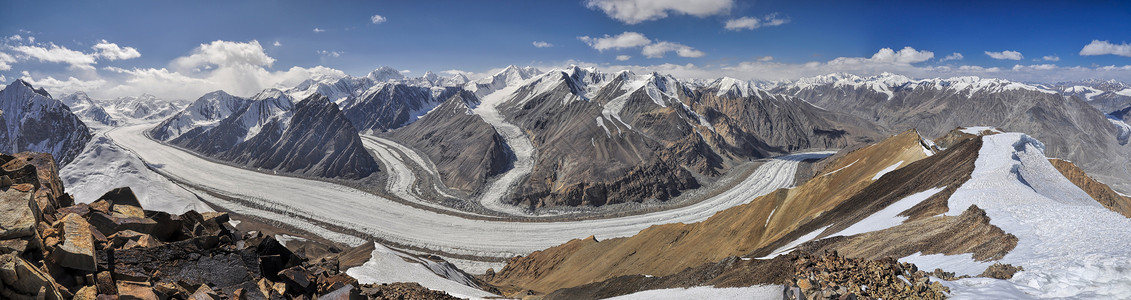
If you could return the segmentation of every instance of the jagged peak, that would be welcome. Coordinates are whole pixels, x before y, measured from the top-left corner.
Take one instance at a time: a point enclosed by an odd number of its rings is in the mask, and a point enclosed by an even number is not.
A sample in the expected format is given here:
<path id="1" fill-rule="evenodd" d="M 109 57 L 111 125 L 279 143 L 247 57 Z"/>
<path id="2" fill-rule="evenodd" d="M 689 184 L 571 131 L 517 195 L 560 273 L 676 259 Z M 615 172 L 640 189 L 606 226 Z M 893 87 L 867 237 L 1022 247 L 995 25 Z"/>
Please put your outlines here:
<path id="1" fill-rule="evenodd" d="M 26 88 L 30 91 L 48 98 L 53 98 L 45 89 L 41 88 L 36 89 L 33 85 L 22 79 L 17 79 L 10 84 L 9 83 L 8 88 L 17 87 L 22 88 Z"/>

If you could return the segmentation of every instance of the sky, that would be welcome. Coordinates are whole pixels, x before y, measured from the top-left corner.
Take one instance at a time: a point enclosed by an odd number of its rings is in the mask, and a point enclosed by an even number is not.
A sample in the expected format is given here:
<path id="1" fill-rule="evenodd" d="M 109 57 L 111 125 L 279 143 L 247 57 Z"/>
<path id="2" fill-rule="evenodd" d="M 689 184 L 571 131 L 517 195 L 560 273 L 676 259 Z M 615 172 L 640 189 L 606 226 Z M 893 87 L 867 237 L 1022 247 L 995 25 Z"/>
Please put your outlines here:
<path id="1" fill-rule="evenodd" d="M 471 78 L 483 77 L 508 65 L 533 66 L 544 70 L 571 65 L 590 66 L 609 71 L 661 72 L 679 77 L 709 79 L 728 76 L 746 80 L 790 80 L 840 71 L 867 76 L 890 72 L 920 78 L 973 75 L 1039 83 L 1092 79 L 1131 81 L 1131 1 L 803 1 L 679 0 L 575 0 L 563 1 L 4 1 L 0 14 L 0 79 L 7 83 L 19 78 L 56 94 L 85 91 L 98 99 L 151 93 L 161 97 L 192 99 L 217 88 L 247 97 L 264 88 L 294 86 L 306 79 L 362 76 L 379 67 L 391 66 L 414 78 L 429 70 L 446 77 L 459 72 Z"/>

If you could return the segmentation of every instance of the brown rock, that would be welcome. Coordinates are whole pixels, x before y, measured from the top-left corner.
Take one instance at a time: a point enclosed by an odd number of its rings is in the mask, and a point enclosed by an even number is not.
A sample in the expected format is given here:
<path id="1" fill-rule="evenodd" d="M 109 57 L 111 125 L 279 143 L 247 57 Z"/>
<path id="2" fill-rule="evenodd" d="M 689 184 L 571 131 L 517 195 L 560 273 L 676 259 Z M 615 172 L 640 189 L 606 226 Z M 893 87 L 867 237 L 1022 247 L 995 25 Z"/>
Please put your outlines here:
<path id="1" fill-rule="evenodd" d="M 203 212 L 201 214 L 204 219 L 204 221 L 209 222 L 214 222 L 218 224 L 223 223 L 230 221 L 230 217 L 227 212 Z"/>
<path id="2" fill-rule="evenodd" d="M 56 210 L 57 215 L 65 215 L 69 213 L 77 214 L 83 217 L 87 217 L 91 213 L 91 209 L 89 204 L 83 203 L 78 204 L 62 208 Z"/>
<path id="3" fill-rule="evenodd" d="M 145 215 L 144 211 L 141 207 L 121 204 L 117 204 L 112 207 L 112 215 L 122 218 L 145 218 Z"/>
<path id="4" fill-rule="evenodd" d="M 160 282 L 154 285 L 154 291 L 168 298 L 173 299 L 184 299 L 188 298 L 191 294 L 185 289 L 179 285 L 168 282 Z"/>
<path id="5" fill-rule="evenodd" d="M 9 253 L 11 252 L 22 253 L 27 250 L 29 244 L 29 240 L 19 239 L 11 239 L 7 240 L 0 240 L 0 253 Z"/>
<path id="6" fill-rule="evenodd" d="M 207 285 L 203 284 L 190 296 L 190 299 L 197 300 L 219 300 L 220 296 Z"/>
<path id="7" fill-rule="evenodd" d="M 175 241 L 178 232 L 182 226 L 180 216 L 175 216 L 165 212 L 156 211 L 152 211 L 147 213 L 148 218 L 154 220 L 156 224 L 151 234 L 154 237 L 162 241 L 168 242 Z"/>
<path id="8" fill-rule="evenodd" d="M 0 255 L 0 283 L 3 283 L 0 296 L 7 299 L 17 299 L 21 298 L 34 299 L 61 300 L 63 297 L 56 287 L 56 284 L 50 275 L 17 256 L 10 253 L 8 254 Z"/>
<path id="9" fill-rule="evenodd" d="M 328 293 L 323 294 L 317 298 L 323 300 L 344 300 L 359 299 L 363 299 L 360 294 L 360 290 L 356 287 L 352 286 L 343 286 L 332 291 Z"/>
<path id="10" fill-rule="evenodd" d="M 26 184 L 21 184 L 0 192 L 0 240 L 13 239 L 20 239 L 29 240 L 35 247 L 42 243 L 36 227 L 40 221 L 41 213 L 37 203 L 32 199 L 33 193 L 31 189 L 21 190 L 20 187 L 31 187 Z"/>
<path id="11" fill-rule="evenodd" d="M 151 285 L 147 282 L 119 281 L 117 282 L 118 298 L 120 300 L 157 300 L 158 298 Z"/>
<path id="12" fill-rule="evenodd" d="M 56 230 L 61 232 L 62 242 L 51 250 L 51 257 L 55 262 L 61 266 L 84 271 L 92 272 L 97 270 L 96 259 L 94 253 L 94 248 L 92 235 L 90 231 L 90 224 L 80 216 L 76 214 L 68 214 L 56 224 Z"/>
<path id="13" fill-rule="evenodd" d="M 79 289 L 75 294 L 73 300 L 95 300 L 98 294 L 96 286 L 90 285 L 89 286 L 85 286 Z"/>
<path id="14" fill-rule="evenodd" d="M 89 204 L 89 206 L 92 211 L 100 212 L 108 214 L 112 212 L 110 210 L 111 204 L 109 201 L 105 200 L 98 200 Z"/>
<path id="15" fill-rule="evenodd" d="M 121 187 L 110 191 L 105 194 L 98 199 L 102 200 L 106 200 L 112 204 L 112 206 L 117 205 L 128 205 L 138 207 L 142 207 L 142 206 L 132 191 L 129 187 Z"/>
<path id="16" fill-rule="evenodd" d="M 131 217 L 120 217 L 99 212 L 91 215 L 89 221 L 93 225 L 103 234 L 108 236 L 123 230 L 132 230 L 143 233 L 150 233 L 156 226 L 156 222 L 150 219 Z"/>
<path id="17" fill-rule="evenodd" d="M 1015 266 L 1008 264 L 995 263 L 989 267 L 982 273 L 978 277 L 986 277 L 1005 280 L 1011 279 L 1016 272 L 1023 270 L 1023 268 L 1019 266 Z"/>
<path id="18" fill-rule="evenodd" d="M 314 283 L 314 276 L 300 266 L 289 268 L 280 272 L 279 276 L 284 284 L 285 283 L 287 287 L 287 291 L 291 293 L 302 294 L 306 294 L 314 291 L 315 286 Z"/>
<path id="19" fill-rule="evenodd" d="M 130 230 L 125 230 L 116 233 L 112 236 L 108 238 L 111 242 L 111 247 L 118 249 L 128 249 L 136 247 L 141 247 L 145 248 L 163 245 L 164 244 L 150 235 Z"/>
<path id="20" fill-rule="evenodd" d="M 119 294 L 115 283 L 109 271 L 103 271 L 98 273 L 95 277 L 95 281 L 97 289 L 100 294 L 114 295 Z"/>

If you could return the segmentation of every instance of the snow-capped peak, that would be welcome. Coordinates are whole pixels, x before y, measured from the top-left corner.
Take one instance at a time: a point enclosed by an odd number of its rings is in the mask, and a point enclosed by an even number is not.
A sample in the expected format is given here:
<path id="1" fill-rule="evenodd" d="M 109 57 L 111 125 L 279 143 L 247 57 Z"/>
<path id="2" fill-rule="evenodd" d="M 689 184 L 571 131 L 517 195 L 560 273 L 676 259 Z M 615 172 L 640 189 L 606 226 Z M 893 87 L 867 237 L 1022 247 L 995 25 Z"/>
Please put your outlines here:
<path id="1" fill-rule="evenodd" d="M 281 90 L 273 88 L 268 88 L 258 93 L 250 99 L 253 100 L 261 100 L 278 98 L 283 97 L 287 97 Z"/>
<path id="2" fill-rule="evenodd" d="M 386 82 L 392 80 L 401 80 L 405 79 L 405 76 L 397 70 L 393 68 L 387 66 L 383 66 L 369 73 L 366 77 L 376 82 Z"/>
<path id="3" fill-rule="evenodd" d="M 711 85 L 717 88 L 717 96 L 721 97 L 734 92 L 736 96 L 747 97 L 759 90 L 749 82 L 729 77 L 723 77 Z"/>

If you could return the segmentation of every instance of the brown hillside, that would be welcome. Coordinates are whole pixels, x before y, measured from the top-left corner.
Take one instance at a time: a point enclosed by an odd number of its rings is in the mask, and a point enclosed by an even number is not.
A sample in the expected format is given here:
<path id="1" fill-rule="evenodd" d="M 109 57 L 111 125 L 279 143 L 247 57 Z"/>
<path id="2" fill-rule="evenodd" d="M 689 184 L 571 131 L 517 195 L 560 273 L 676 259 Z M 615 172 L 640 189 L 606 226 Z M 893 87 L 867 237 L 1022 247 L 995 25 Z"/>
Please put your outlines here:
<path id="1" fill-rule="evenodd" d="M 567 287 L 605 280 L 616 276 L 639 274 L 662 276 L 673 274 L 685 269 L 719 261 L 729 256 L 742 256 L 759 249 L 768 248 L 784 238 L 790 237 L 803 225 L 812 225 L 813 221 L 850 199 L 873 182 L 873 177 L 882 170 L 902 161 L 904 166 L 927 157 L 919 135 L 910 130 L 873 145 L 847 154 L 801 187 L 777 191 L 746 204 L 723 211 L 700 223 L 657 225 L 644 230 L 634 237 L 598 241 L 594 239 L 574 240 L 562 245 L 510 260 L 506 267 L 487 279 L 490 283 L 513 291 L 528 290 L 544 293 Z M 897 182 L 903 179 L 885 175 L 879 181 Z M 932 186 L 922 186 L 923 191 Z"/>
<path id="2" fill-rule="evenodd" d="M 1127 217 L 1131 218 L 1131 197 L 1123 196 L 1117 193 L 1108 186 L 1095 180 L 1089 176 L 1081 169 L 1071 162 L 1058 159 L 1052 159 L 1048 160 L 1060 171 L 1060 173 L 1098 202 L 1104 206 Z"/>

